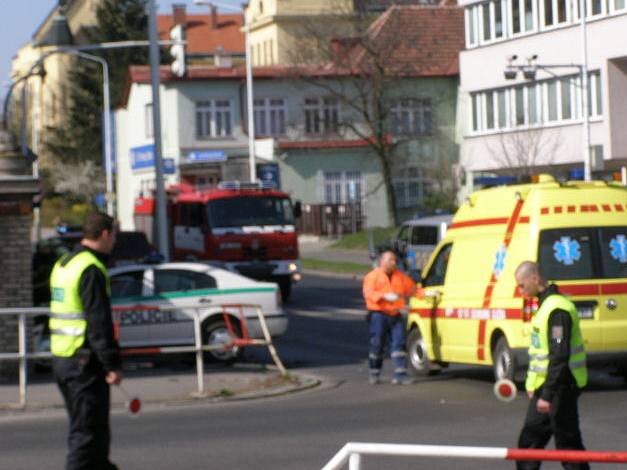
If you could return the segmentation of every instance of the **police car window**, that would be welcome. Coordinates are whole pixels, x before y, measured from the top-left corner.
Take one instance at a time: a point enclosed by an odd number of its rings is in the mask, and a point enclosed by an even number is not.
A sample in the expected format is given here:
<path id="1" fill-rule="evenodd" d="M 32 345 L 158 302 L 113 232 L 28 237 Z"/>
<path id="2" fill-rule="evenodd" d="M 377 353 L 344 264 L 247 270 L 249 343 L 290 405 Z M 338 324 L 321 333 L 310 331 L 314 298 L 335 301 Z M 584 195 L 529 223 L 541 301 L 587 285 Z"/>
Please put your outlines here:
<path id="1" fill-rule="evenodd" d="M 539 256 L 539 262 L 542 274 L 549 280 L 570 280 L 595 278 L 595 273 L 593 259 L 595 233 L 593 228 L 568 228 L 564 229 L 543 230 L 540 235 Z"/>
<path id="2" fill-rule="evenodd" d="M 411 245 L 437 245 L 438 241 L 438 232 L 439 228 L 430 226 L 415 226 L 412 228 Z"/>
<path id="3" fill-rule="evenodd" d="M 403 227 L 402 227 L 397 236 L 398 241 L 408 242 L 410 237 L 410 228 L 409 226 L 405 226 Z"/>
<path id="4" fill-rule="evenodd" d="M 216 288 L 216 282 L 214 278 L 206 274 L 192 271 L 180 270 L 155 270 L 154 275 L 155 294 L 161 293 L 182 291 L 203 289 Z"/>
<path id="5" fill-rule="evenodd" d="M 111 281 L 111 295 L 113 299 L 128 297 L 136 297 L 142 295 L 143 279 L 143 271 L 135 271 L 133 272 L 128 272 L 112 276 Z"/>
<path id="6" fill-rule="evenodd" d="M 452 248 L 452 244 L 447 244 L 441 248 L 429 270 L 423 280 L 423 286 L 432 286 L 443 285 L 445 280 L 449 260 Z"/>
<path id="7" fill-rule="evenodd" d="M 605 227 L 599 229 L 600 234 L 599 239 L 604 278 L 623 278 L 627 277 L 627 227 Z"/>

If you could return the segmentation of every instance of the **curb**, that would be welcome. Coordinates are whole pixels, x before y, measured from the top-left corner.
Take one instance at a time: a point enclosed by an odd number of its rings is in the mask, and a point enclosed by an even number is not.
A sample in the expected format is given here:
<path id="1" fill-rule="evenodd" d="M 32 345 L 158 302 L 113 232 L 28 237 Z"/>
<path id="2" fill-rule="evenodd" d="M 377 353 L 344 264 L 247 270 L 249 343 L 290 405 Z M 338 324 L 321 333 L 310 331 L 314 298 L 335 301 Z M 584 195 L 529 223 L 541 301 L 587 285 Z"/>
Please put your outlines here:
<path id="1" fill-rule="evenodd" d="M 142 412 L 147 409 L 151 410 L 175 407 L 188 407 L 196 405 L 206 405 L 240 401 L 247 401 L 281 396 L 308 390 L 315 388 L 323 383 L 323 379 L 314 376 L 303 374 L 288 373 L 288 377 L 294 378 L 291 384 L 251 391 L 247 391 L 230 395 L 219 392 L 208 394 L 204 396 L 194 396 L 194 391 L 186 394 L 162 399 L 142 400 Z M 46 415 L 65 415 L 64 405 L 55 403 L 49 404 L 33 402 L 24 409 L 12 405 L 0 406 L 0 421 L 7 419 L 16 419 Z M 111 402 L 111 414 L 122 414 L 126 412 L 126 404 L 118 402 Z"/>

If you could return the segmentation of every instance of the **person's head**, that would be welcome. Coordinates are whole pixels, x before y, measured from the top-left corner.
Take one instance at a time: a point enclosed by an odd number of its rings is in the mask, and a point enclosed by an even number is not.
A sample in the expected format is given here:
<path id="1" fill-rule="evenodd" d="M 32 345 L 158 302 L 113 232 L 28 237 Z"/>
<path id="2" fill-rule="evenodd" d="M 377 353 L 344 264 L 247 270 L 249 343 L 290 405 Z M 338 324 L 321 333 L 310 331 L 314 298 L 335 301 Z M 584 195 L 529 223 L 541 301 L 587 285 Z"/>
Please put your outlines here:
<path id="1" fill-rule="evenodd" d="M 116 231 L 114 225 L 114 221 L 112 217 L 101 212 L 92 212 L 87 215 L 83 227 L 83 235 L 82 244 L 90 248 L 103 253 L 108 254 L 112 251 L 116 236 Z"/>
<path id="2" fill-rule="evenodd" d="M 523 261 L 517 268 L 515 272 L 515 277 L 517 285 L 522 295 L 526 297 L 535 297 L 546 289 L 547 283 L 540 271 L 539 265 L 535 262 L 529 261 Z"/>
<path id="3" fill-rule="evenodd" d="M 380 254 L 379 261 L 379 267 L 383 269 L 388 275 L 393 273 L 396 268 L 396 254 L 391 250 L 385 250 Z"/>

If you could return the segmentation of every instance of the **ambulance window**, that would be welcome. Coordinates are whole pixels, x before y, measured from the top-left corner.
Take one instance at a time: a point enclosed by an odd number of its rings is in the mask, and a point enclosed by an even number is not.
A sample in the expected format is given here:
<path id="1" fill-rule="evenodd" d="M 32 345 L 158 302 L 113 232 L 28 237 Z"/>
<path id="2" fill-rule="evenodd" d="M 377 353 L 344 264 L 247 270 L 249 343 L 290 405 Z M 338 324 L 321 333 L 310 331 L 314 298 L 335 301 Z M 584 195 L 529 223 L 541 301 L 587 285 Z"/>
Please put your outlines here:
<path id="1" fill-rule="evenodd" d="M 627 227 L 605 227 L 599 229 L 600 233 L 599 242 L 600 240 L 601 256 L 603 267 L 603 278 L 623 278 L 627 277 Z"/>
<path id="2" fill-rule="evenodd" d="M 452 244 L 447 244 L 441 248 L 429 270 L 423 280 L 423 286 L 434 286 L 443 285 L 445 280 L 447 268 L 452 247 Z"/>
<path id="3" fill-rule="evenodd" d="M 589 228 L 568 228 L 566 229 L 555 229 L 542 231 L 540 235 L 539 262 L 542 274 L 549 280 L 564 280 L 587 279 L 596 277 L 593 260 L 594 230 Z"/>

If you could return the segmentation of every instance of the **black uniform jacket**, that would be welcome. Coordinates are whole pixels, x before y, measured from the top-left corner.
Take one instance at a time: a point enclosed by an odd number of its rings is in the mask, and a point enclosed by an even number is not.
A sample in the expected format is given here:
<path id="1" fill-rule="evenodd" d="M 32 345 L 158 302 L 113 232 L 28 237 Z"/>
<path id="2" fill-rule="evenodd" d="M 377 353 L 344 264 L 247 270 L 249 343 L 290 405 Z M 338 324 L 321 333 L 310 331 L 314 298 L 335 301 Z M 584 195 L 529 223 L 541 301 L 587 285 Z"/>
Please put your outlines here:
<path id="1" fill-rule="evenodd" d="M 546 381 L 540 391 L 540 397 L 545 400 L 550 402 L 554 398 L 555 394 L 563 390 L 571 390 L 576 387 L 576 382 L 569 368 L 570 344 L 572 333 L 572 321 L 570 315 L 567 311 L 560 309 L 554 309 L 549 316 L 548 334 L 549 354 L 549 363 Z M 557 286 L 552 284 L 538 296 L 540 305 L 549 295 L 559 294 Z"/>
<path id="2" fill-rule="evenodd" d="M 106 372 L 120 370 L 121 366 L 120 352 L 118 344 L 114 337 L 110 298 L 107 292 L 106 278 L 100 269 L 93 264 L 83 272 L 80 281 L 80 295 L 83 305 L 87 323 L 87 329 L 85 341 L 83 348 L 92 351 L 91 357 L 95 356 Z M 89 251 L 94 255 L 106 266 L 108 255 L 91 249 L 79 244 L 70 255 L 62 262 L 65 264 L 80 252 Z"/>

